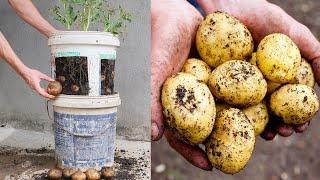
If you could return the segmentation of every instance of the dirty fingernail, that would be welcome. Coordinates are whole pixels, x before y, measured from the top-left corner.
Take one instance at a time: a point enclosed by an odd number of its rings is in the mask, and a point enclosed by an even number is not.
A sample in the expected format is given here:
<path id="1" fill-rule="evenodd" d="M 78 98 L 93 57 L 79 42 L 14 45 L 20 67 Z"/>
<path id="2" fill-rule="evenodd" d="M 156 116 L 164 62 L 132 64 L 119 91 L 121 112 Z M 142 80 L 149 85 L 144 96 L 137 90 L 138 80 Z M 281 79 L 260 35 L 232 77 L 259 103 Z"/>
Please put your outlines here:
<path id="1" fill-rule="evenodd" d="M 152 140 L 156 140 L 159 135 L 159 129 L 156 123 L 152 123 L 151 130 L 151 136 Z"/>

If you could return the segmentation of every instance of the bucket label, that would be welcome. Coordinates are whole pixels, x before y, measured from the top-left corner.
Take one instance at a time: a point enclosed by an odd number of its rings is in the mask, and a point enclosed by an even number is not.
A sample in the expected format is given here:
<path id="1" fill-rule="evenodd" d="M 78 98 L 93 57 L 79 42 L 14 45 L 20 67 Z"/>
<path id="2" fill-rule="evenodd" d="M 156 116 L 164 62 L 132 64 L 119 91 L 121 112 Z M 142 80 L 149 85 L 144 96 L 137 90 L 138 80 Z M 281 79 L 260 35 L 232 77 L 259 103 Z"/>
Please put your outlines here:
<path id="1" fill-rule="evenodd" d="M 116 52 L 114 51 L 115 52 L 111 52 L 100 54 L 100 59 L 104 59 L 115 60 L 116 58 Z"/>
<path id="2" fill-rule="evenodd" d="M 109 163 L 113 164 L 114 156 L 116 129 L 116 113 L 105 114 L 101 115 L 79 115 L 65 114 L 54 112 L 54 117 L 55 147 L 56 157 L 57 157 L 62 166 L 82 168 L 95 167 L 102 167 Z"/>
<path id="3" fill-rule="evenodd" d="M 80 56 L 80 52 L 56 52 L 55 57 L 67 57 L 76 56 Z"/>

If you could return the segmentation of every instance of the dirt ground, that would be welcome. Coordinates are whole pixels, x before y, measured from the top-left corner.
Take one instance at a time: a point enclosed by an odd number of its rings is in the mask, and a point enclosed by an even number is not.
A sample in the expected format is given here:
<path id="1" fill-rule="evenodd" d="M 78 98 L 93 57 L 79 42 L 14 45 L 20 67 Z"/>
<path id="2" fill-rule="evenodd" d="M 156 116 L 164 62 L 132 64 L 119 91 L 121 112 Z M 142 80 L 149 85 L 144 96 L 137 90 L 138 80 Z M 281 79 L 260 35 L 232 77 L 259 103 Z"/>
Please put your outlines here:
<path id="1" fill-rule="evenodd" d="M 258 137 L 253 155 L 247 167 L 241 172 L 235 175 L 226 175 L 216 170 L 210 172 L 206 172 L 196 168 L 191 165 L 169 147 L 164 139 L 158 142 L 152 144 L 152 179 L 157 180 L 200 180 L 204 179 L 227 180 L 244 180 L 248 179 L 259 180 L 320 180 L 320 158 L 318 157 L 320 150 L 320 114 L 312 121 L 311 126 L 304 134 L 295 134 L 288 138 L 277 137 L 273 142 L 267 142 Z M 318 39 L 320 36 L 320 0 L 271 0 L 284 9 L 295 18 L 310 28 Z"/>

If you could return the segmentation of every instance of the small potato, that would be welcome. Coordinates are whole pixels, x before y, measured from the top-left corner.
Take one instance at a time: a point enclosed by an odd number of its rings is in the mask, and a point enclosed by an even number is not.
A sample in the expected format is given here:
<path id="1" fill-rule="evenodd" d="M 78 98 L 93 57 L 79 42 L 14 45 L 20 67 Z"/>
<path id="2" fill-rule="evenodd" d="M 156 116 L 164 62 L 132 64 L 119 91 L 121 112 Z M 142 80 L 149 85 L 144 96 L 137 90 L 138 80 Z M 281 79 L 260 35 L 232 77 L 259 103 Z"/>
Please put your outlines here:
<path id="1" fill-rule="evenodd" d="M 217 114 L 221 111 L 225 109 L 231 108 L 231 106 L 226 103 L 222 102 L 221 103 L 217 103 L 215 104 L 216 106 L 215 105 L 216 110 L 216 114 Z"/>
<path id="2" fill-rule="evenodd" d="M 102 167 L 101 173 L 102 177 L 106 179 L 110 179 L 114 177 L 115 177 L 115 171 L 113 167 L 104 167 L 103 169 Z"/>
<path id="3" fill-rule="evenodd" d="M 79 170 L 80 171 L 78 171 L 71 176 L 71 180 L 86 180 L 86 174 Z"/>
<path id="4" fill-rule="evenodd" d="M 315 84 L 315 80 L 313 70 L 310 64 L 303 58 L 301 59 L 303 60 L 301 65 L 302 66 L 300 66 L 297 74 L 293 80 L 289 82 L 292 84 L 303 84 L 308 86 L 312 88 L 313 88 Z"/>
<path id="5" fill-rule="evenodd" d="M 222 12 L 216 12 L 206 16 L 204 20 L 200 25 L 196 37 L 196 46 L 201 57 L 206 63 L 212 67 L 217 67 L 227 61 L 236 59 L 243 60 L 248 59 L 251 55 L 253 51 L 254 45 L 253 39 L 251 34 L 249 31 L 242 23 L 232 16 L 226 13 Z"/>
<path id="6" fill-rule="evenodd" d="M 251 106 L 242 110 L 247 117 L 249 119 L 253 126 L 255 134 L 255 136 L 257 136 L 261 134 L 265 128 L 269 120 L 268 110 L 266 105 L 265 102 L 262 102 L 256 105 L 252 106 Z"/>
<path id="7" fill-rule="evenodd" d="M 62 178 L 62 171 L 59 169 L 55 168 L 50 170 L 49 169 L 48 175 L 49 179 L 52 180 L 58 180 Z"/>
<path id="8" fill-rule="evenodd" d="M 249 63 L 251 63 L 253 65 L 257 66 L 257 61 L 256 54 L 254 51 L 254 54 L 253 52 L 250 60 Z"/>
<path id="9" fill-rule="evenodd" d="M 209 65 L 208 65 L 203 61 L 198 59 L 192 58 L 193 59 L 188 59 L 184 65 L 182 69 L 182 72 L 189 73 L 195 76 L 196 78 L 204 83 L 207 83 L 209 79 L 209 77 L 211 73 L 211 69 Z"/>
<path id="10" fill-rule="evenodd" d="M 179 73 L 167 79 L 164 84 L 162 90 L 162 100 L 163 110 L 164 116 L 169 127 L 172 128 L 176 136 L 180 139 L 188 143 L 193 144 L 199 144 L 203 142 L 210 134 L 212 130 L 214 122 L 216 112 L 214 99 L 208 87 L 203 83 L 196 79 L 196 77 L 190 74 L 184 73 Z"/>
<path id="11" fill-rule="evenodd" d="M 245 114 L 238 109 L 234 108 L 231 108 L 220 111 L 217 115 L 216 122 L 214 126 L 214 130 L 211 135 L 207 142 L 206 146 L 206 150 L 209 160 L 215 168 L 216 168 L 227 174 L 234 174 L 242 170 L 248 162 L 250 158 L 254 148 L 255 139 L 253 126 L 248 119 Z"/>
<path id="12" fill-rule="evenodd" d="M 52 82 L 51 81 L 48 85 L 47 90 L 48 94 L 55 96 L 59 95 L 62 91 L 62 84 L 61 86 L 60 82 L 56 81 Z"/>
<path id="13" fill-rule="evenodd" d="M 78 171 L 78 169 L 74 168 L 65 168 L 65 170 L 64 168 L 62 172 L 63 176 L 63 177 L 67 178 L 71 178 L 72 175 Z"/>
<path id="14" fill-rule="evenodd" d="M 267 95 L 270 95 L 271 94 L 279 88 L 280 88 L 282 84 L 274 82 L 267 80 Z"/>
<path id="15" fill-rule="evenodd" d="M 293 80 L 297 73 L 300 66 L 302 62 L 301 55 L 299 50 L 295 43 L 287 36 L 279 33 L 275 33 L 267 36 L 261 41 L 258 47 L 257 54 L 257 65 L 263 74 L 268 80 L 279 83 L 287 83 Z"/>
<path id="16" fill-rule="evenodd" d="M 86 174 L 87 180 L 100 180 L 100 176 L 101 177 L 99 172 L 96 170 L 92 168 L 91 168 L 87 170 L 85 174 Z"/>
<path id="17" fill-rule="evenodd" d="M 245 107 L 257 104 L 262 101 L 266 94 L 267 90 L 267 84 L 262 74 L 257 67 L 253 65 L 248 62 L 237 60 L 233 60 L 224 63 L 215 69 L 210 76 L 208 84 L 209 87 L 214 96 L 218 98 L 231 105 L 239 107 Z"/>
<path id="18" fill-rule="evenodd" d="M 319 108 L 319 101 L 317 96 L 314 90 L 306 85 L 296 84 L 287 84 L 276 91 L 271 95 L 270 102 L 270 108 L 274 114 L 282 118 L 286 124 L 293 124 L 297 125 L 299 124 L 303 124 L 309 121 L 315 115 Z"/>

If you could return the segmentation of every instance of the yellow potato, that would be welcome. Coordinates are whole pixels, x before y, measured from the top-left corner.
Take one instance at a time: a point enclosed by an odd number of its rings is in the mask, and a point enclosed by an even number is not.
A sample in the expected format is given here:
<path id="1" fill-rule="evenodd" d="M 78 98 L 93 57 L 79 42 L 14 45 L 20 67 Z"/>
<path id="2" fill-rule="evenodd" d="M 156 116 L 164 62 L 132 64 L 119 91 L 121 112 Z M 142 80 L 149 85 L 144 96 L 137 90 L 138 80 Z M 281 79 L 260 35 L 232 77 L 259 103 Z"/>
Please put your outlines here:
<path id="1" fill-rule="evenodd" d="M 234 108 L 230 108 L 221 111 L 218 113 L 212 134 L 208 140 L 206 145 L 206 149 L 209 160 L 215 168 L 220 170 L 225 173 L 234 174 L 242 170 L 248 162 L 250 158 L 254 148 L 255 140 L 254 130 L 252 125 L 249 121 L 245 114 L 238 109 Z"/>
<path id="2" fill-rule="evenodd" d="M 196 77 L 190 74 L 184 73 L 179 73 L 167 79 L 162 89 L 162 102 L 164 115 L 166 119 L 167 124 L 171 127 L 177 136 L 182 140 L 191 144 L 199 144 L 203 142 L 210 134 L 212 130 L 214 123 L 215 116 L 216 112 L 214 99 L 209 89 L 205 84 L 198 81 Z"/>
<path id="3" fill-rule="evenodd" d="M 282 84 L 274 82 L 267 80 L 267 95 L 271 94 L 279 88 L 280 88 Z"/>
<path id="4" fill-rule="evenodd" d="M 260 43 L 258 47 L 257 54 L 257 65 L 263 74 L 268 80 L 279 83 L 287 83 L 291 81 L 295 77 L 302 62 L 300 52 L 298 48 L 292 40 L 287 36 L 283 34 L 277 33 L 276 34 L 272 34 L 265 37 Z"/>
<path id="5" fill-rule="evenodd" d="M 256 105 L 252 106 L 251 106 L 242 110 L 252 124 L 254 129 L 255 135 L 256 136 L 260 135 L 264 130 L 269 120 L 268 110 L 266 105 L 265 102 L 262 102 Z"/>
<path id="6" fill-rule="evenodd" d="M 211 69 L 209 65 L 208 65 L 203 61 L 198 59 L 192 58 L 193 59 L 188 59 L 184 65 L 182 69 L 182 72 L 189 73 L 193 75 L 199 80 L 205 83 L 207 83 L 210 75 L 211 73 Z"/>
<path id="7" fill-rule="evenodd" d="M 267 84 L 262 74 L 257 67 L 253 65 L 248 62 L 237 60 L 232 60 L 234 61 L 229 61 L 217 67 L 212 73 L 209 79 L 208 85 L 210 89 L 214 96 L 218 98 L 231 105 L 241 107 L 245 107 L 257 104 L 262 101 L 266 94 L 267 90 Z"/>
<path id="8" fill-rule="evenodd" d="M 315 115 L 319 108 L 319 101 L 317 96 L 314 90 L 306 85 L 296 84 L 287 84 L 276 91 L 271 95 L 270 102 L 270 108 L 274 114 L 282 118 L 285 123 L 290 124 L 303 124 L 309 121 Z"/>
<path id="9" fill-rule="evenodd" d="M 232 107 L 228 104 L 223 102 L 219 103 L 217 102 L 215 103 L 216 107 L 215 105 L 216 110 L 216 114 L 225 109 L 231 108 Z"/>
<path id="10" fill-rule="evenodd" d="M 303 58 L 302 57 L 302 62 L 301 66 L 300 66 L 297 74 L 294 79 L 289 83 L 293 84 L 303 84 L 313 88 L 315 84 L 315 80 L 313 70 L 310 64 Z"/>
<path id="11" fill-rule="evenodd" d="M 253 53 L 252 54 L 251 58 L 249 62 L 253 65 L 257 66 L 257 62 L 256 53 L 255 52 Z"/>
<path id="12" fill-rule="evenodd" d="M 214 68 L 227 61 L 234 59 L 244 60 L 249 58 L 253 52 L 254 44 L 252 36 L 248 29 L 239 21 L 235 18 L 226 13 L 222 12 L 216 12 L 206 16 L 204 20 L 200 25 L 196 37 L 196 46 L 201 57 L 207 64 Z"/>

